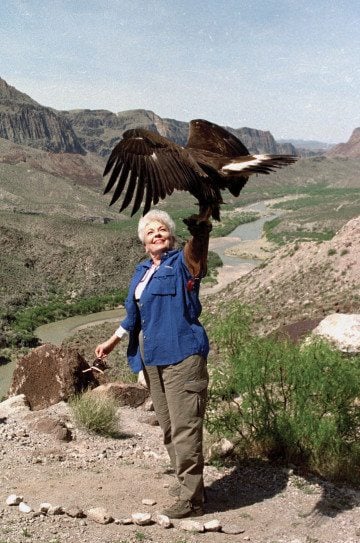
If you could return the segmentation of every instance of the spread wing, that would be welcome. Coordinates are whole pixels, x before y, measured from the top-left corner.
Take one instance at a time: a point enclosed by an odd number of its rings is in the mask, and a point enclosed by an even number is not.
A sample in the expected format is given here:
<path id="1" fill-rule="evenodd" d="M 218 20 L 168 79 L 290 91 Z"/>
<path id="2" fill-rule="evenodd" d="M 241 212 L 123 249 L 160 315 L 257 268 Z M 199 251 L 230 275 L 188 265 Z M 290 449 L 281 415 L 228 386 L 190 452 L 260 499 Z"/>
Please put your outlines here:
<path id="1" fill-rule="evenodd" d="M 205 120 L 199 119 L 190 121 L 189 136 L 186 147 L 190 149 L 194 149 L 211 153 L 225 157 L 236 157 L 249 155 L 249 151 L 238 138 L 222 127 Z"/>
<path id="2" fill-rule="evenodd" d="M 198 119 L 190 122 L 190 130 L 187 148 L 193 157 L 202 168 L 213 180 L 221 190 L 228 189 L 234 196 L 238 196 L 252 174 L 268 174 L 276 169 L 296 162 L 298 157 L 287 155 L 251 155 L 248 150 L 238 138 L 222 127 L 205 120 Z"/>
<path id="3" fill-rule="evenodd" d="M 188 191 L 198 198 L 200 194 L 208 192 L 211 198 L 211 187 L 206 184 L 208 176 L 192 157 L 188 151 L 180 146 L 155 133 L 141 128 L 125 131 L 122 139 L 114 148 L 109 158 L 104 171 L 104 176 L 111 174 L 104 193 L 108 192 L 115 186 L 110 206 L 123 195 L 123 199 L 120 212 L 133 202 L 131 215 L 136 213 L 144 200 L 144 214 L 150 209 L 151 205 L 172 194 L 175 189 Z"/>

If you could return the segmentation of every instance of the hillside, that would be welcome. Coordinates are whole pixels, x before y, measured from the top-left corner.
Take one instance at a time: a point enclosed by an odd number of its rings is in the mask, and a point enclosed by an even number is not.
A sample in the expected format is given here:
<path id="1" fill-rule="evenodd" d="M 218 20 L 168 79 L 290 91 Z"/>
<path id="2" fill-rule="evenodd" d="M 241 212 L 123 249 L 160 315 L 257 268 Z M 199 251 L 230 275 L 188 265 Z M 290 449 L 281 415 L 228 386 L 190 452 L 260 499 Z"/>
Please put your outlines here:
<path id="1" fill-rule="evenodd" d="M 147 109 L 119 112 L 81 110 L 66 112 L 55 112 L 38 104 L 29 97 L 0 80 L 0 129 L 5 130 L 0 140 L 0 263 L 1 267 L 0 312 L 8 322 L 19 308 L 39 303 L 44 304 L 55 298 L 70 301 L 126 287 L 133 267 L 143 253 L 135 234 L 137 217 L 129 221 L 127 215 L 108 207 L 109 196 L 100 196 L 105 183 L 101 177 L 106 157 L 124 130 L 141 125 L 183 144 L 187 137 L 188 123 L 162 118 Z M 329 237 L 349 220 L 359 215 L 360 203 L 359 158 L 316 157 L 300 160 L 294 165 L 267 176 L 253 176 L 237 199 L 225 194 L 224 215 L 238 206 L 265 199 L 294 195 L 297 199 L 287 204 L 280 221 L 272 229 L 272 234 L 286 241 L 293 238 L 322 239 L 323 235 Z M 253 150 L 264 152 L 281 152 L 270 133 L 249 128 L 231 129 Z M 194 200 L 184 193 L 177 193 L 160 205 L 174 213 L 178 221 L 187 213 L 196 211 Z"/>
<path id="2" fill-rule="evenodd" d="M 360 312 L 360 215 L 345 224 L 330 241 L 318 242 L 294 242 L 278 249 L 266 263 L 229 286 L 219 294 L 208 300 L 208 311 L 217 315 L 236 299 L 255 308 L 256 330 L 266 333 L 285 325 L 305 320 L 315 320 L 333 312 L 356 313 Z"/>

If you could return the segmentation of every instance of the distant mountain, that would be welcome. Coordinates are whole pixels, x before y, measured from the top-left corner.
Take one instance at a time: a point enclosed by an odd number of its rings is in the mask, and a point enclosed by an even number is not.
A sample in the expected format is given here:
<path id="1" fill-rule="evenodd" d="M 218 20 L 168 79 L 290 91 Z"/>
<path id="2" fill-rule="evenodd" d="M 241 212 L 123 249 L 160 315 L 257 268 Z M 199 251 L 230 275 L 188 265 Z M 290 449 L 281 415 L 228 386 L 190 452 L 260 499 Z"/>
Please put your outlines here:
<path id="1" fill-rule="evenodd" d="M 230 127 L 226 127 L 227 130 L 232 133 L 241 140 L 251 153 L 288 154 L 296 155 L 297 153 L 295 147 L 289 143 L 284 144 L 280 144 L 276 142 L 270 131 L 264 131 L 246 127 L 235 129 Z"/>
<path id="2" fill-rule="evenodd" d="M 140 126 L 153 131 L 181 145 L 185 145 L 188 137 L 189 124 L 175 119 L 162 118 L 152 111 L 141 109 L 123 111 L 116 113 L 105 110 L 94 110 L 84 109 L 65 111 L 58 111 L 41 105 L 27 95 L 19 91 L 0 78 L 0 137 L 18 144 L 56 153 L 72 153 L 79 154 L 94 153 L 101 157 L 107 157 L 116 143 L 121 137 L 124 131 Z M 297 154 L 294 146 L 290 143 L 277 143 L 269 131 L 263 131 L 252 128 L 226 128 L 241 139 L 251 152 L 256 153 L 285 154 Z"/>
<path id="3" fill-rule="evenodd" d="M 71 125 L 66 117 L 49 108 L 42 106 L 23 93 L 8 85 L 4 80 L 0 78 L 0 137 L 11 141 L 15 143 L 48 151 L 82 154 L 85 152 L 80 143 Z"/>
<path id="4" fill-rule="evenodd" d="M 289 143 L 293 145 L 297 148 L 307 149 L 311 151 L 320 151 L 318 150 L 324 151 L 334 147 L 335 143 L 328 143 L 315 140 L 292 139 L 285 139 L 283 138 L 278 140 L 277 139 L 278 143 L 284 144 Z"/>
<path id="5" fill-rule="evenodd" d="M 350 138 L 347 143 L 341 143 L 329 150 L 326 154 L 327 157 L 333 157 L 340 156 L 345 157 L 360 158 L 360 127 L 355 128 Z"/>
<path id="6" fill-rule="evenodd" d="M 308 157 L 321 156 L 325 154 L 325 153 L 336 144 L 330 144 L 325 142 L 321 142 L 316 140 L 290 139 L 278 139 L 279 144 L 290 144 L 294 146 L 297 152 L 297 156 Z"/>
<path id="7" fill-rule="evenodd" d="M 103 157 L 107 157 L 116 143 L 120 140 L 122 135 L 126 130 L 140 126 L 147 129 L 158 133 L 165 137 L 169 138 L 179 144 L 184 145 L 187 139 L 188 123 L 169 119 L 163 119 L 151 111 L 142 109 L 125 111 L 116 113 L 105 110 L 77 110 L 63 111 L 62 114 L 68 119 L 79 138 L 81 144 L 86 150 L 97 154 Z"/>
<path id="8" fill-rule="evenodd" d="M 105 110 L 75 110 L 62 112 L 70 121 L 84 148 L 91 152 L 95 152 L 106 157 L 125 131 L 139 126 L 155 132 L 181 145 L 185 145 L 188 137 L 189 123 L 161 117 L 149 110 L 137 109 L 120 112 L 116 114 Z M 284 154 L 296 154 L 296 150 L 292 144 L 277 144 L 270 132 L 249 128 L 240 128 L 236 129 L 229 127 L 225 128 L 231 132 L 247 146 L 250 152 L 257 153 Z"/>

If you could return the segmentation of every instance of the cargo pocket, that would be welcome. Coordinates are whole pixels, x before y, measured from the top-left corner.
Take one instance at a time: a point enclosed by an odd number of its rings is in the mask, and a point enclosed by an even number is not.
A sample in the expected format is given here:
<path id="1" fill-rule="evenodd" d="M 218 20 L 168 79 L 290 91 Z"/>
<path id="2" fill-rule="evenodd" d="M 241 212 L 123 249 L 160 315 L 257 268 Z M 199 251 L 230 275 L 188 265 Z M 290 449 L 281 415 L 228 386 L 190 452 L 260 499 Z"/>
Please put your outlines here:
<path id="1" fill-rule="evenodd" d="M 207 397 L 207 391 L 208 379 L 201 379 L 203 380 L 189 381 L 185 382 L 185 389 L 194 399 L 194 404 L 195 416 L 203 418 L 205 414 L 206 403 Z"/>

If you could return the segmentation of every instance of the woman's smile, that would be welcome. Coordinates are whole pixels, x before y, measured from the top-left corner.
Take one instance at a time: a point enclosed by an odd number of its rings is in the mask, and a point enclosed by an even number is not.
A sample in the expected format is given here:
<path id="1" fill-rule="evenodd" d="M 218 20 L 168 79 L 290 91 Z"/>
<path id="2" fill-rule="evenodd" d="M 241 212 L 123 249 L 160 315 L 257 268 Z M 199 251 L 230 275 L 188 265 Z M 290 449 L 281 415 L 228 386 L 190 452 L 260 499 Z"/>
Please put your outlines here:
<path id="1" fill-rule="evenodd" d="M 172 248 L 173 244 L 173 237 L 166 226 L 159 221 L 154 220 L 146 225 L 145 231 L 144 242 L 146 251 L 151 257 L 158 256 L 159 252 L 164 252 Z"/>

